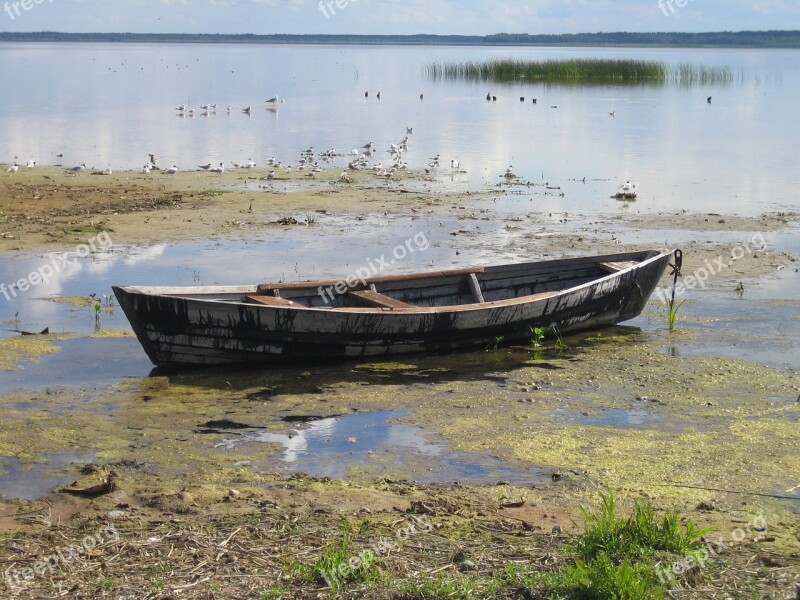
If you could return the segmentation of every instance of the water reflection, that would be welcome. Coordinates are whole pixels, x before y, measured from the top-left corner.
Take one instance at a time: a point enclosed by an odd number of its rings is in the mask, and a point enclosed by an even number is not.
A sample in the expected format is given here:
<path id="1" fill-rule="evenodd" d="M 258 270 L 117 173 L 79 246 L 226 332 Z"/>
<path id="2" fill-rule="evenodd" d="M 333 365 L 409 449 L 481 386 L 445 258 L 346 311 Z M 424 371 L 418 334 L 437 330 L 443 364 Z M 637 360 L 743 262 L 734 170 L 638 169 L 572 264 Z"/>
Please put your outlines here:
<path id="1" fill-rule="evenodd" d="M 622 180 L 635 179 L 642 203 L 668 210 L 686 208 L 755 214 L 775 205 L 795 206 L 798 175 L 794 162 L 800 137 L 800 118 L 794 106 L 800 84 L 798 51 L 633 49 L 252 46 L 55 44 L 9 45 L 0 45 L 0 87 L 7 91 L 0 99 L 0 156 L 36 157 L 42 163 L 64 162 L 117 169 L 140 167 L 154 151 L 164 163 L 190 169 L 199 164 L 255 160 L 262 166 L 270 155 L 296 165 L 301 148 L 351 150 L 373 140 L 380 155 L 413 127 L 407 159 L 412 168 L 426 167 L 430 157 L 441 154 L 443 167 L 436 180 L 473 188 L 497 184 L 509 163 L 527 180 L 566 183 L 573 179 L 600 182 L 596 185 L 566 186 L 562 207 L 617 210 L 608 196 Z M 432 82 L 425 77 L 422 66 L 430 61 L 481 60 L 502 56 L 517 58 L 629 58 L 730 68 L 746 77 L 727 87 L 568 86 L 521 82 L 496 87 L 497 102 L 486 103 L 484 82 Z M 231 71 L 231 64 L 282 64 L 270 73 L 270 86 L 288 100 L 277 112 L 268 111 L 263 96 L 263 80 L 244 69 Z M 197 106 L 217 102 L 217 115 L 176 119 L 174 106 Z M 465 173 L 452 177 L 449 167 L 451 158 L 458 158 Z M 364 88 L 382 90 L 382 100 L 363 98 Z M 538 104 L 518 102 L 519 96 L 539 98 Z M 249 117 L 240 109 L 253 105 Z"/>
<path id="2" fill-rule="evenodd" d="M 408 411 L 376 411 L 314 420 L 285 434 L 264 430 L 250 432 L 220 440 L 214 447 L 236 450 L 238 455 L 248 452 L 258 457 L 257 444 L 276 444 L 282 447 L 280 468 L 292 472 L 300 471 L 315 476 L 345 478 L 350 468 L 372 469 L 384 474 L 395 469 L 413 473 L 413 479 L 422 482 L 467 481 L 485 481 L 492 478 L 504 479 L 510 482 L 523 482 L 544 481 L 546 476 L 541 468 L 519 465 L 487 456 L 462 452 L 448 451 L 445 445 L 429 441 L 420 428 L 395 421 L 407 415 Z M 415 469 L 413 460 L 424 456 L 426 469 Z"/>

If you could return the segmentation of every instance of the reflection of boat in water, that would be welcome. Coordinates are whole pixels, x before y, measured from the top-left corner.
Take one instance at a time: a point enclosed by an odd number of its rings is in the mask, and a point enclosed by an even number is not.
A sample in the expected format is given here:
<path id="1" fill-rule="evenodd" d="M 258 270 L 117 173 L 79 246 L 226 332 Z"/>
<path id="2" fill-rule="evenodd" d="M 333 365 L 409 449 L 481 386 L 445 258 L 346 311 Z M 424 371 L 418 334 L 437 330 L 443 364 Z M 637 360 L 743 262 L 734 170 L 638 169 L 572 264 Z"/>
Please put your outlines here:
<path id="1" fill-rule="evenodd" d="M 646 251 L 620 254 L 375 277 L 356 279 L 218 287 L 114 287 L 118 300 L 149 357 L 157 365 L 211 365 L 273 361 L 306 362 L 325 359 L 359 358 L 417 352 L 444 352 L 462 348 L 487 346 L 502 335 L 509 341 L 527 338 L 531 327 L 557 327 L 561 333 L 604 327 L 638 317 L 666 267 L 673 252 Z"/>

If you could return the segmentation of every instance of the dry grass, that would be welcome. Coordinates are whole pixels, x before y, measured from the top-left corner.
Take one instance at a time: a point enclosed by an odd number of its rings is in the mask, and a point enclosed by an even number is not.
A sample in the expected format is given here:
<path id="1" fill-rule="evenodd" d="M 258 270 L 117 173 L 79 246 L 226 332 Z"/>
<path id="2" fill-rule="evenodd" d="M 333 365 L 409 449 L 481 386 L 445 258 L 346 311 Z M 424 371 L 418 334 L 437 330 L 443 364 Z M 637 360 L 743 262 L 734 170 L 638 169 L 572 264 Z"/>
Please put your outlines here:
<path id="1" fill-rule="evenodd" d="M 394 491 L 422 496 L 405 507 L 372 511 L 367 506 L 353 514 L 342 514 L 326 508 L 277 506 L 257 493 L 230 500 L 230 514 L 208 517 L 186 497 L 182 508 L 152 511 L 121 505 L 113 511 L 86 511 L 64 523 L 44 525 L 48 509 L 16 514 L 15 523 L 27 527 L 0 540 L 0 567 L 4 573 L 18 573 L 62 549 L 108 527 L 110 515 L 119 536 L 61 565 L 61 569 L 38 576 L 13 593 L 15 598 L 126 598 L 146 599 L 187 598 L 225 599 L 332 598 L 505 598 L 536 597 L 535 584 L 544 575 L 572 562 L 572 554 L 564 548 L 575 539 L 557 529 L 551 532 L 511 515 L 488 497 L 460 489 L 430 489 L 401 485 L 394 486 Z M 744 545 L 717 558 L 700 577 L 696 573 L 694 589 L 675 591 L 668 596 L 693 599 L 750 598 L 788 598 L 800 574 L 800 559 L 760 551 L 755 544 Z M 344 561 L 378 545 L 379 540 L 393 540 L 376 563 L 353 576 L 337 589 L 329 589 L 317 570 L 321 560 Z M 434 527 L 399 540 L 396 532 L 422 514 Z"/>

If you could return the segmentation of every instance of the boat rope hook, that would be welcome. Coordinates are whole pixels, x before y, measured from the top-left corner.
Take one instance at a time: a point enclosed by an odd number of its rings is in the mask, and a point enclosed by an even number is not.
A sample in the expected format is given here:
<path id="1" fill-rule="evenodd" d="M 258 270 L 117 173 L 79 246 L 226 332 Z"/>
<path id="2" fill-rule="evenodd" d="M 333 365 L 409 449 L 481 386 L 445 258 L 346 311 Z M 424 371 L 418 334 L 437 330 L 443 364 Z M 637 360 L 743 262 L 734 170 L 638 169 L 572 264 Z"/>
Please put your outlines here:
<path id="1" fill-rule="evenodd" d="M 671 302 L 674 306 L 676 289 L 678 277 L 682 276 L 681 270 L 682 266 L 682 250 L 676 249 L 674 252 L 674 263 L 670 263 L 669 265 L 672 269 L 669 275 L 673 276 L 673 281 L 671 297 Z"/>

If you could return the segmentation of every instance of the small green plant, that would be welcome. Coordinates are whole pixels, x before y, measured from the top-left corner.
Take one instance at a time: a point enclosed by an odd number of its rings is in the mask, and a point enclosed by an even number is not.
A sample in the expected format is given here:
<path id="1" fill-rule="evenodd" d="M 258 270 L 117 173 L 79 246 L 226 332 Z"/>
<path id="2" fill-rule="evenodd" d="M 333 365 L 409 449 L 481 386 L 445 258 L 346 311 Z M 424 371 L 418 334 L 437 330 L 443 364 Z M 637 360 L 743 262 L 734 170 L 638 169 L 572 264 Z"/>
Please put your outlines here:
<path id="1" fill-rule="evenodd" d="M 663 589 L 653 583 L 649 577 L 645 566 L 640 563 L 632 564 L 626 557 L 620 565 L 615 565 L 607 555 L 601 554 L 595 559 L 587 563 L 577 560 L 575 565 L 566 567 L 566 576 L 583 588 L 583 598 L 600 600 L 611 598 L 619 600 L 661 600 L 664 596 Z"/>
<path id="2" fill-rule="evenodd" d="M 495 339 L 494 343 L 487 346 L 487 351 L 492 352 L 496 352 L 498 349 L 500 344 L 505 340 L 505 336 L 496 336 Z"/>
<path id="3" fill-rule="evenodd" d="M 549 328 L 541 327 L 536 327 L 530 326 L 530 346 L 534 348 L 540 348 L 547 332 Z"/>
<path id="4" fill-rule="evenodd" d="M 154 573 L 171 573 L 172 569 L 171 565 L 167 562 L 159 562 L 150 566 L 149 570 Z"/>
<path id="5" fill-rule="evenodd" d="M 556 337 L 556 344 L 557 348 L 561 351 L 565 350 L 567 347 L 563 340 L 563 338 L 557 326 L 554 324 L 551 329 Z"/>
<path id="6" fill-rule="evenodd" d="M 592 511 L 582 507 L 581 512 L 585 522 L 585 531 L 578 539 L 575 548 L 584 560 L 591 560 L 601 554 L 606 554 L 612 559 L 618 562 L 627 557 L 637 559 L 650 558 L 654 550 L 678 553 L 686 553 L 698 548 L 697 539 L 709 531 L 698 529 L 690 519 L 683 529 L 680 525 L 680 519 L 676 512 L 667 512 L 660 522 L 656 519 L 652 506 L 635 500 L 633 514 L 627 519 L 616 516 L 616 504 L 613 491 L 602 497 L 600 509 Z"/>
<path id="7" fill-rule="evenodd" d="M 475 587 L 469 580 L 463 580 L 450 577 L 441 577 L 433 581 L 429 581 L 419 584 L 407 582 L 400 585 L 398 591 L 402 597 L 418 598 L 427 600 L 466 599 L 474 597 Z"/>
<path id="8" fill-rule="evenodd" d="M 618 516 L 613 491 L 601 496 L 600 506 L 593 510 L 581 508 L 585 529 L 570 549 L 578 554 L 574 563 L 548 573 L 534 573 L 528 579 L 528 585 L 544 598 L 572 598 L 584 600 L 659 600 L 664 598 L 664 591 L 660 586 L 656 567 L 662 559 L 673 562 L 700 548 L 699 538 L 709 530 L 699 530 L 690 519 L 683 527 L 679 515 L 670 511 L 661 518 L 657 518 L 651 505 L 636 500 L 632 515 L 626 518 Z"/>
<path id="9" fill-rule="evenodd" d="M 95 588 L 99 590 L 103 590 L 108 591 L 114 587 L 114 582 L 113 578 L 106 576 L 99 576 L 91 582 Z"/>
<path id="10" fill-rule="evenodd" d="M 93 309 L 96 323 L 99 323 L 100 321 L 101 306 L 100 302 L 95 302 L 93 305 Z"/>
<path id="11" fill-rule="evenodd" d="M 345 585 L 373 581 L 379 577 L 380 573 L 377 562 L 379 558 L 372 549 L 357 550 L 352 544 L 353 534 L 348 523 L 343 525 L 343 534 L 340 542 L 331 542 L 324 547 L 320 556 L 313 565 L 294 560 L 290 562 L 286 570 L 293 577 L 314 585 L 327 586 L 335 590 L 342 589 Z"/>
<path id="12" fill-rule="evenodd" d="M 687 301 L 683 300 L 677 303 L 673 296 L 669 301 L 667 305 L 667 318 L 669 329 L 669 331 L 673 331 L 674 329 L 678 311 L 682 305 Z"/>
<path id="13" fill-rule="evenodd" d="M 267 590 L 262 591 L 258 596 L 258 600 L 281 600 L 285 597 L 289 597 L 288 594 L 288 590 L 282 587 L 274 587 Z"/>
<path id="14" fill-rule="evenodd" d="M 153 578 L 151 581 L 151 589 L 155 592 L 160 592 L 164 590 L 166 586 L 163 580 L 159 578 Z"/>

